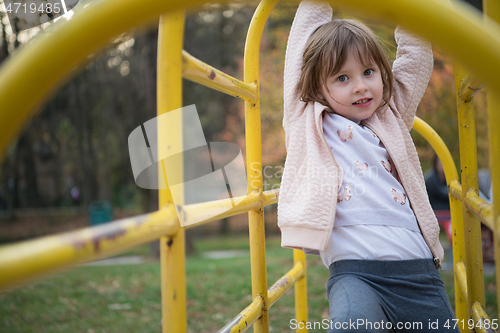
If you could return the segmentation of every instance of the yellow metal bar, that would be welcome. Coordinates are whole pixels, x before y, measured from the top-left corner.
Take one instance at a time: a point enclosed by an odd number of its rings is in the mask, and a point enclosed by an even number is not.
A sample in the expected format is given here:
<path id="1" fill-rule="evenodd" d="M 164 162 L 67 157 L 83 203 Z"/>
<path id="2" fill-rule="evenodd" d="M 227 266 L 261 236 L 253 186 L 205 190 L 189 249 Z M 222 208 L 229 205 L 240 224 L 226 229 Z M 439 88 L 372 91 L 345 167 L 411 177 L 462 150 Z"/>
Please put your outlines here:
<path id="1" fill-rule="evenodd" d="M 466 203 L 465 197 L 470 190 L 478 194 L 478 178 L 477 155 L 475 114 L 473 102 L 462 102 L 459 95 L 457 96 L 458 123 L 459 127 L 460 159 L 461 168 L 462 198 L 462 202 Z M 470 305 L 476 302 L 485 303 L 482 251 L 481 225 L 479 220 L 468 208 L 463 205 L 465 252 L 465 263 L 467 275 L 468 291 L 468 304 Z M 467 76 L 464 70 L 459 66 L 454 64 L 456 90 L 458 95 L 463 81 Z"/>
<path id="2" fill-rule="evenodd" d="M 257 297 L 251 304 L 230 322 L 225 327 L 219 331 L 219 333 L 226 332 L 245 332 L 255 321 L 259 317 L 263 311 L 263 302 L 261 297 Z M 273 285 L 268 291 L 268 309 L 288 290 L 290 289 L 293 284 L 305 274 L 302 264 L 299 262 L 288 272 Z"/>
<path id="3" fill-rule="evenodd" d="M 31 281 L 63 268 L 82 263 L 100 259 L 157 239 L 162 235 L 174 236 L 179 228 L 176 213 L 172 205 L 159 211 L 152 213 L 135 217 L 118 220 L 108 224 L 44 237 L 9 245 L 0 246 L 0 291 Z M 232 216 L 277 202 L 279 189 L 264 192 L 262 195 L 249 195 L 236 207 L 216 217 L 188 226 L 192 227 L 225 217 Z M 209 202 L 207 203 L 183 206 L 189 218 L 193 213 L 195 218 L 204 211 L 210 211 L 214 205 L 218 206 L 219 202 Z"/>
<path id="4" fill-rule="evenodd" d="M 472 307 L 471 311 L 472 313 L 472 317 L 476 332 L 487 333 L 492 333 L 496 332 L 492 329 L 492 326 L 496 326 L 497 325 L 492 325 L 492 321 L 484 310 L 482 306 L 479 302 L 475 302 Z"/>
<path id="5" fill-rule="evenodd" d="M 182 56 L 185 14 L 183 10 L 169 12 L 161 16 L 160 20 L 158 40 L 158 60 L 157 71 L 158 75 L 157 92 L 157 111 L 159 116 L 182 107 Z M 162 333 L 171 333 L 187 332 L 186 296 L 185 259 L 185 240 L 184 229 L 180 228 L 174 236 L 162 237 L 160 241 L 160 251 L 162 295 Z M 160 152 L 175 152 L 182 151 L 182 118 L 180 114 L 174 121 L 179 125 L 173 127 L 178 129 L 177 133 L 166 130 L 167 125 L 158 120 L 158 148 Z M 172 195 L 168 188 L 159 191 L 159 206 L 164 207 L 173 203 Z M 183 170 L 182 161 L 179 161 L 176 178 L 181 180 Z M 175 199 L 176 205 L 183 206 L 183 193 L 178 193 L 179 197 Z M 159 173 L 164 172 L 162 163 Z"/>
<path id="6" fill-rule="evenodd" d="M 27 283 L 48 274 L 72 265 L 92 261 L 121 252 L 137 245 L 155 240 L 162 234 L 175 234 L 179 228 L 176 215 L 173 206 L 150 214 L 118 220 L 107 224 L 49 236 L 37 239 L 21 242 L 11 245 L 0 246 L 0 291 Z"/>
<path id="7" fill-rule="evenodd" d="M 419 117 L 415 117 L 413 128 L 415 130 L 427 140 L 431 146 L 438 156 L 443 166 L 444 171 L 446 179 L 448 184 L 454 180 L 458 180 L 458 174 L 453 158 L 446 145 L 437 132 L 420 118 Z"/>
<path id="8" fill-rule="evenodd" d="M 223 328 L 218 333 L 241 333 L 247 331 L 250 326 L 258 319 L 262 312 L 264 303 L 261 297 L 256 297 L 254 301 L 237 316 Z"/>
<path id="9" fill-rule="evenodd" d="M 254 102 L 245 101 L 245 125 L 247 168 L 248 194 L 255 191 L 262 194 L 262 164 L 260 103 L 259 80 L 259 59 L 260 43 L 264 27 L 271 12 L 278 0 L 263 0 L 258 6 L 253 17 L 248 31 L 244 54 L 244 82 L 256 87 L 256 98 Z M 269 325 L 267 283 L 265 248 L 265 237 L 264 214 L 263 207 L 249 212 L 249 233 L 251 256 L 252 298 L 260 297 L 263 301 L 262 315 L 254 324 L 254 333 L 269 333 Z"/>
<path id="10" fill-rule="evenodd" d="M 459 200 L 461 198 L 461 187 L 458 178 L 457 170 L 450 152 L 444 142 L 434 130 L 420 118 L 415 116 L 414 129 L 422 135 L 430 144 L 438 156 L 442 163 L 449 191 L 450 209 L 453 233 L 452 234 L 454 267 L 460 262 L 465 261 L 465 245 L 464 234 L 463 213 L 462 206 Z M 469 320 L 469 311 L 464 297 L 459 288 L 455 288 L 455 301 L 456 317 L 460 320 Z M 460 195 L 456 196 L 453 191 L 457 186 L 460 191 Z M 455 274 L 455 285 L 456 287 L 459 283 Z"/>
<path id="11" fill-rule="evenodd" d="M 487 97 L 488 119 L 489 151 L 489 160 L 491 177 L 493 204 L 494 237 L 496 273 L 496 285 L 500 287 L 500 205 L 500 169 L 498 166 L 500 162 L 500 132 L 498 129 L 500 125 L 500 110 L 497 109 L 500 102 L 500 98 L 492 92 L 488 91 Z M 500 299 L 500 288 L 497 288 L 497 303 Z M 498 313 L 500 319 L 500 307 Z"/>
<path id="12" fill-rule="evenodd" d="M 268 205 L 276 203 L 278 202 L 279 189 L 266 191 L 260 194 L 255 191 L 244 197 L 237 197 L 232 200 L 240 202 L 237 206 L 221 214 L 214 216 L 212 212 L 217 212 L 221 210 L 220 207 L 228 207 L 231 199 L 226 199 L 215 201 L 196 204 L 186 205 L 183 207 L 186 225 L 186 229 L 192 228 L 213 221 L 247 212 L 254 209 L 259 209 Z M 200 221 L 195 223 L 190 221 Z"/>
<path id="13" fill-rule="evenodd" d="M 255 102 L 257 93 L 255 85 L 250 85 L 234 78 L 194 57 L 185 51 L 182 52 L 183 68 L 183 77 L 194 82 L 204 85 L 213 89 L 250 102 Z"/>
<path id="14" fill-rule="evenodd" d="M 494 231 L 493 205 L 486 201 L 480 197 L 475 193 L 473 191 L 469 191 L 465 196 L 465 206 L 473 213 L 487 226 Z M 449 191 L 452 196 L 457 199 L 461 201 L 462 199 L 462 188 L 459 182 L 455 180 L 450 183 L 449 187 Z"/>
<path id="15" fill-rule="evenodd" d="M 304 268 L 301 262 L 297 262 L 292 269 L 288 272 L 274 284 L 268 289 L 269 308 L 282 296 L 295 284 L 297 280 L 305 276 Z"/>
<path id="16" fill-rule="evenodd" d="M 308 331 L 306 324 L 308 320 L 308 314 L 307 307 L 308 303 L 307 296 L 307 275 L 306 256 L 303 251 L 297 250 L 293 250 L 294 261 L 295 265 L 301 264 L 304 272 L 302 277 L 296 282 L 294 287 L 295 291 L 295 318 L 297 321 L 297 323 L 303 323 L 303 325 L 297 326 L 296 332 L 302 332 L 304 333 Z"/>
<path id="17" fill-rule="evenodd" d="M 456 288 L 454 289 L 459 289 L 462 294 L 466 302 L 467 302 L 468 298 L 468 293 L 467 280 L 466 269 L 465 265 L 463 261 L 460 261 L 456 263 L 455 268 L 455 276 L 456 280 L 454 281 L 458 282 L 458 284 L 459 288 L 454 287 Z M 465 318 L 466 321 L 469 318 Z"/>
<path id="18" fill-rule="evenodd" d="M 470 191 L 466 194 L 465 201 L 465 206 L 471 211 L 487 226 L 492 230 L 494 230 L 493 205 L 488 202 L 480 197 L 474 191 Z"/>
<path id="19" fill-rule="evenodd" d="M 500 170 L 499 166 L 500 160 L 500 133 L 499 129 L 500 123 L 500 114 L 499 105 L 500 99 L 497 93 L 488 88 L 487 99 L 488 125 L 489 147 L 489 160 L 491 177 L 491 181 L 493 193 L 493 208 L 494 234 L 496 273 L 496 285 L 500 287 L 500 239 L 499 235 L 500 231 Z M 483 0 L 483 6 L 484 14 L 496 22 L 500 22 L 500 2 L 496 0 Z M 500 298 L 500 288 L 497 288 L 497 302 Z M 498 314 L 500 319 L 500 307 Z"/>
<path id="20" fill-rule="evenodd" d="M 450 202 L 450 209 L 452 217 L 452 238 L 453 244 L 452 248 L 453 252 L 453 261 L 455 269 L 454 279 L 455 309 L 456 318 L 460 321 L 466 322 L 470 317 L 470 311 L 467 303 L 468 299 L 466 273 L 464 262 L 465 260 L 465 245 L 464 232 L 463 209 L 460 201 L 461 197 L 461 185 L 457 179 L 453 179 L 448 185 Z M 465 332 L 466 330 L 461 326 L 461 331 Z"/>
<path id="21" fill-rule="evenodd" d="M 462 195 L 462 188 L 460 183 L 456 180 L 451 182 L 450 181 L 449 189 L 449 193 L 453 195 L 453 196 L 461 201 Z"/>

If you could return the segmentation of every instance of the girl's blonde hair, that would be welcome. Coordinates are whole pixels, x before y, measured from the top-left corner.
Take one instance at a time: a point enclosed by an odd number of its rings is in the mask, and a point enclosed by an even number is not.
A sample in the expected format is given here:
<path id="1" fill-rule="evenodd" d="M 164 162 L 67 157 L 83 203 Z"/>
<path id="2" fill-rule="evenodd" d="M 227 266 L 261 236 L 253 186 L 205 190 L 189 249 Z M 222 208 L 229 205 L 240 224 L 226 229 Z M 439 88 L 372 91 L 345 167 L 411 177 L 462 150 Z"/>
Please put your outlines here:
<path id="1" fill-rule="evenodd" d="M 318 102 L 328 107 L 331 107 L 320 95 L 321 87 L 326 84 L 327 78 L 338 73 L 346 61 L 348 56 L 355 56 L 365 67 L 369 63 L 375 64 L 380 68 L 383 85 L 383 91 L 382 106 L 387 104 L 392 95 L 393 83 L 393 74 L 390 66 L 374 33 L 366 26 L 360 22 L 348 19 L 336 19 L 317 28 L 308 39 L 303 55 L 303 64 L 298 88 L 301 100 L 305 102 Z M 348 54 L 354 50 L 354 55 Z"/>

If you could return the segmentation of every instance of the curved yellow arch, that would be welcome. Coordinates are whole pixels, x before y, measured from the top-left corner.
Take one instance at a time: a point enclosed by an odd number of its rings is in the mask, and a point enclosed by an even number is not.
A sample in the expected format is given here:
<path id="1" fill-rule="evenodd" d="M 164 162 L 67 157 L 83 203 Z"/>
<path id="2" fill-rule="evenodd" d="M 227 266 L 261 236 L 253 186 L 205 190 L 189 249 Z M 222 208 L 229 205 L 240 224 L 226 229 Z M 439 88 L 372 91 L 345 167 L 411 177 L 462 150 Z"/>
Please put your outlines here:
<path id="1" fill-rule="evenodd" d="M 8 59 L 0 68 L 0 152 L 4 152 L 7 144 L 28 120 L 32 110 L 65 81 L 76 67 L 84 63 L 89 55 L 106 45 L 111 39 L 133 28 L 156 21 L 161 13 L 179 9 L 183 7 L 189 9 L 199 6 L 209 1 L 203 0 L 193 0 L 183 4 L 176 0 L 96 0 L 75 9 L 75 15 L 69 20 L 60 20 L 39 35 Z M 445 4 L 432 0 L 387 0 L 383 1 L 363 0 L 337 0 L 330 3 L 366 15 L 388 20 L 420 35 L 441 47 L 487 83 L 500 96 L 500 28 L 496 23 L 487 21 L 485 25 L 478 14 L 473 12 L 466 5 L 456 4 L 454 10 Z"/>

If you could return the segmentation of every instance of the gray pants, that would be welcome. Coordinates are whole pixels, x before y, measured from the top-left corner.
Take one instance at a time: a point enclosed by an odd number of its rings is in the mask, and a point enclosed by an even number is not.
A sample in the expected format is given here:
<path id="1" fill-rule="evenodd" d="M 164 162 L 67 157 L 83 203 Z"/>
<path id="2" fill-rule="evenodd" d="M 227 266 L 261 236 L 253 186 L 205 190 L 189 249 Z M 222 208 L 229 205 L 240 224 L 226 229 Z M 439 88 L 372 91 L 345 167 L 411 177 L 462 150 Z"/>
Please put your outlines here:
<path id="1" fill-rule="evenodd" d="M 460 332 L 453 319 L 454 315 L 441 278 L 431 258 L 414 260 L 377 261 L 373 260 L 343 260 L 335 262 L 330 266 L 330 277 L 327 283 L 327 293 L 330 306 L 330 327 L 328 332 L 411 332 Z"/>

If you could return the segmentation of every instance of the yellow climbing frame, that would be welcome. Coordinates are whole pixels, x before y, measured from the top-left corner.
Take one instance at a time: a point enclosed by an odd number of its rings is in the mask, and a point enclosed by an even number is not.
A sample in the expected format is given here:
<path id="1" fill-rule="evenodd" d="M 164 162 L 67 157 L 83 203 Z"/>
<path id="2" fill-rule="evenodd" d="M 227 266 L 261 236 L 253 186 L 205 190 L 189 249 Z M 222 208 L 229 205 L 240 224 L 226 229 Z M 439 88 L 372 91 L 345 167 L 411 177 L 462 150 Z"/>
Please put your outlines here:
<path id="1" fill-rule="evenodd" d="M 236 207 L 222 214 L 194 224 L 186 223 L 191 227 L 248 211 L 251 254 L 252 303 L 223 328 L 221 332 L 242 332 L 253 324 L 255 332 L 269 332 L 268 310 L 291 286 L 295 286 L 296 319 L 298 323 L 307 321 L 306 261 L 303 252 L 294 251 L 294 267 L 271 287 L 267 288 L 263 207 L 277 202 L 279 190 L 262 191 L 262 177 L 259 78 L 259 46 L 265 23 L 278 0 L 263 0 L 259 5 L 251 22 L 246 42 L 243 81 L 235 79 L 196 59 L 182 50 L 185 11 L 202 6 L 207 0 L 178 1 L 172 0 L 95 0 L 75 8 L 73 18 L 62 18 L 3 63 L 0 69 L 0 152 L 4 152 L 7 146 L 30 119 L 34 109 L 65 81 L 77 66 L 83 65 L 89 56 L 103 47 L 112 39 L 136 27 L 159 22 L 158 75 L 158 115 L 182 107 L 181 90 L 183 77 L 244 100 L 247 161 L 248 196 Z M 500 198 L 500 169 L 493 166 L 500 165 L 500 113 L 494 110 L 500 92 L 500 26 L 491 19 L 480 17 L 462 4 L 433 0 L 336 0 L 333 4 L 338 7 L 390 21 L 418 34 L 438 45 L 462 65 L 456 67 L 456 77 L 462 172 L 460 181 L 450 153 L 438 135 L 420 119 L 416 118 L 414 128 L 430 142 L 443 163 L 449 188 L 453 229 L 453 246 L 457 319 L 467 322 L 471 317 L 475 323 L 485 320 L 481 243 L 479 235 L 479 220 L 495 231 L 495 253 L 499 259 L 500 204 L 488 204 L 477 196 L 477 165 L 474 114 L 472 96 L 477 87 L 476 81 L 464 74 L 466 69 L 488 85 L 488 107 L 491 169 L 494 198 Z M 162 303 L 163 332 L 187 332 L 184 239 L 184 230 L 179 224 L 169 188 L 160 191 L 158 212 L 117 221 L 104 225 L 0 247 L 0 290 L 18 286 L 65 267 L 102 258 L 159 238 L 161 242 Z M 220 201 L 184 206 L 184 215 L 188 221 L 217 208 Z M 496 20 L 500 20 L 500 5 L 498 1 L 485 0 L 485 13 Z M 181 132 L 158 138 L 159 145 L 181 144 Z M 483 325 L 477 331 L 491 331 Z M 500 275 L 497 271 L 497 286 Z"/>

